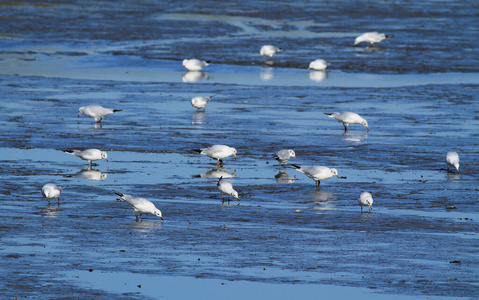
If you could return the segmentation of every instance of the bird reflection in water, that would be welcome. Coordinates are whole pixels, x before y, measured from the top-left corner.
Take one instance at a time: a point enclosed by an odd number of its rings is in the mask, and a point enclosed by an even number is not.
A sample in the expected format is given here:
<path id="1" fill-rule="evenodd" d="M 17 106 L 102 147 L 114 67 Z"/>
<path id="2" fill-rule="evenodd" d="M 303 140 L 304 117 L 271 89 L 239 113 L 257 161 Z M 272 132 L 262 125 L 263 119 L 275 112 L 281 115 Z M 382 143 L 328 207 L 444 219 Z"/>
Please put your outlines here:
<path id="1" fill-rule="evenodd" d="M 200 111 L 192 114 L 192 119 L 191 124 L 194 125 L 201 125 L 205 124 L 206 114 L 204 111 Z"/>
<path id="2" fill-rule="evenodd" d="M 147 222 L 148 220 L 147 218 L 143 218 L 142 222 L 133 222 L 129 223 L 132 228 L 140 233 L 149 233 L 156 229 L 161 229 L 163 223 L 161 222 Z"/>
<path id="3" fill-rule="evenodd" d="M 77 177 L 85 179 L 92 181 L 96 181 L 105 180 L 107 177 L 107 173 L 105 172 L 101 172 L 101 171 L 90 168 L 86 169 L 83 169 L 77 173 L 73 175 L 69 175 L 68 177 Z"/>
<path id="4" fill-rule="evenodd" d="M 224 168 L 215 168 L 205 173 L 196 175 L 193 175 L 192 178 L 222 178 L 220 177 L 227 178 L 235 178 L 236 176 L 236 170 L 232 173 L 227 172 Z"/>
<path id="5" fill-rule="evenodd" d="M 342 135 L 342 139 L 346 141 L 355 142 L 361 142 L 367 139 L 368 133 L 369 132 L 366 132 L 361 134 L 353 133 L 355 134 L 348 132 L 344 132 Z"/>
<path id="6" fill-rule="evenodd" d="M 200 71 L 189 71 L 183 74 L 182 73 L 182 78 L 183 82 L 188 83 L 192 83 L 197 82 L 203 80 L 209 79 L 209 77 L 207 73 Z"/>
<path id="7" fill-rule="evenodd" d="M 324 81 L 327 77 L 327 73 L 324 71 L 311 71 L 309 75 L 309 77 L 311 81 L 320 82 Z"/>
<path id="8" fill-rule="evenodd" d="M 274 78 L 273 68 L 261 68 L 260 76 L 261 80 L 266 81 L 268 81 Z"/>
<path id="9" fill-rule="evenodd" d="M 320 190 L 316 189 L 314 192 L 314 202 L 313 209 L 318 210 L 330 210 L 334 209 L 337 198 L 333 193 Z"/>
<path id="10" fill-rule="evenodd" d="M 296 176 L 290 177 L 286 172 L 282 172 L 280 171 L 275 175 L 275 179 L 278 184 L 285 184 L 294 183 L 295 179 L 296 181 Z"/>

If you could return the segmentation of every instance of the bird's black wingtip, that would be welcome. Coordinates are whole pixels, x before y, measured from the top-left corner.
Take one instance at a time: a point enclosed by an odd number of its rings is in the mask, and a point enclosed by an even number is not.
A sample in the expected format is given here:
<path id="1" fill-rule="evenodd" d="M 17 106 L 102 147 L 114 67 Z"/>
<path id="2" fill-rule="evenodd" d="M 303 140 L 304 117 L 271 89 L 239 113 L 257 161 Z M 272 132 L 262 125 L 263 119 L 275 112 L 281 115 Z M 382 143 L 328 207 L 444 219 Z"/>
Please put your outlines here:
<path id="1" fill-rule="evenodd" d="M 121 197 L 125 194 L 120 193 L 120 192 L 113 190 L 114 193 Z"/>
<path id="2" fill-rule="evenodd" d="M 293 164 L 290 164 L 297 169 L 300 169 L 301 167 L 297 165 Z"/>
<path id="3" fill-rule="evenodd" d="M 122 109 L 114 109 L 113 111 L 114 113 L 122 111 Z"/>
<path id="4" fill-rule="evenodd" d="M 203 151 L 200 149 L 192 149 L 192 151 L 194 151 L 198 153 L 201 153 Z"/>

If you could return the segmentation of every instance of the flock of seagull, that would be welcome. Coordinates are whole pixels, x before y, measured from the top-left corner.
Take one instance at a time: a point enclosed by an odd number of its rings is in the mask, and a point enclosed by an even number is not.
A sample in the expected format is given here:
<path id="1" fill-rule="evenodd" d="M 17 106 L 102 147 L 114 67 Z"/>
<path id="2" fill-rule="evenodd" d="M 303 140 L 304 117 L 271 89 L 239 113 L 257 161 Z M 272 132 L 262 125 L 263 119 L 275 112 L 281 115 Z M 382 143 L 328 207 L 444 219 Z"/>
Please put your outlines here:
<path id="1" fill-rule="evenodd" d="M 149 200 L 128 195 L 117 191 L 112 191 L 133 208 L 133 213 L 138 221 L 138 216 L 134 213 L 139 211 L 141 220 L 143 212 L 157 216 L 163 220 L 162 212 Z M 328 179 L 334 176 L 340 177 L 336 169 L 323 166 L 302 166 L 291 164 L 294 168 L 315 181 L 318 189 L 320 185 L 320 181 Z M 198 153 L 217 160 L 217 167 L 221 165 L 223 159 L 232 156 L 236 159 L 237 152 L 235 148 L 224 145 L 213 145 L 207 148 L 193 149 Z M 369 131 L 368 121 L 355 112 L 325 113 L 325 114 L 343 124 L 345 132 L 349 132 L 349 124 L 361 124 Z M 122 110 L 105 108 L 96 104 L 79 108 L 78 118 L 83 114 L 94 119 L 96 123 L 100 123 L 104 117 Z M 103 159 L 108 160 L 107 153 L 98 149 L 87 149 L 85 150 L 64 150 L 64 152 L 78 157 L 87 161 L 89 166 L 95 161 Z M 221 176 L 217 183 L 217 187 L 221 194 L 223 203 L 230 200 L 230 196 L 240 201 L 238 192 L 234 189 L 232 183 Z M 375 32 L 367 32 L 355 38 L 354 46 L 365 41 L 373 45 L 393 36 Z M 46 183 L 42 189 L 42 194 L 50 204 L 50 199 L 57 199 L 59 204 L 62 189 L 53 183 Z M 196 59 L 184 59 L 181 65 L 190 71 L 200 71 L 211 63 L 208 61 L 203 61 Z M 290 149 L 284 149 L 277 152 L 273 157 L 278 161 L 280 170 L 283 163 L 285 169 L 288 161 L 292 158 L 296 159 L 295 151 Z M 362 192 L 357 200 L 363 213 L 363 207 L 368 207 L 370 213 L 372 209 L 373 199 L 372 194 L 368 192 Z M 454 167 L 459 173 L 459 154 L 451 151 L 446 153 L 446 161 L 448 172 L 450 167 Z M 205 111 L 207 105 L 213 96 L 208 97 L 195 97 L 191 99 L 191 105 L 197 109 Z M 260 50 L 260 55 L 271 57 L 284 50 L 272 45 L 264 45 Z M 324 71 L 329 64 L 325 60 L 317 59 L 310 63 L 309 69 Z M 224 199 L 225 194 L 228 198 Z"/>

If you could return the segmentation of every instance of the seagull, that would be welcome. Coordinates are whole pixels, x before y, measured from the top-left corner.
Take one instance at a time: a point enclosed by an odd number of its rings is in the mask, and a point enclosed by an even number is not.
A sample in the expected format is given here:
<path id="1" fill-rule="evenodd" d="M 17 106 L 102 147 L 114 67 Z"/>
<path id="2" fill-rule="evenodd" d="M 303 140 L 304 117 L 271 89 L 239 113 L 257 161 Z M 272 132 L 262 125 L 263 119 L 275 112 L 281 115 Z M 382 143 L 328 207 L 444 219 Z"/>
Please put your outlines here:
<path id="1" fill-rule="evenodd" d="M 369 208 L 369 212 L 370 214 L 372 209 L 373 199 L 371 193 L 367 192 L 362 192 L 360 195 L 360 197 L 358 199 L 359 204 L 361 208 L 361 214 L 363 210 L 363 206 L 368 206 Z"/>
<path id="2" fill-rule="evenodd" d="M 281 169 L 281 165 L 283 162 L 286 170 L 286 165 L 290 158 L 292 157 L 295 159 L 296 159 L 295 152 L 292 150 L 285 149 L 281 150 L 274 155 L 274 157 L 279 163 L 279 170 Z"/>
<path id="3" fill-rule="evenodd" d="M 60 203 L 60 196 L 61 190 L 65 187 L 59 188 L 56 184 L 50 183 L 48 183 L 43 186 L 41 191 L 44 198 L 45 197 L 48 201 L 50 205 L 50 200 L 56 198 L 58 199 L 58 206 Z"/>
<path id="4" fill-rule="evenodd" d="M 184 59 L 182 63 L 182 67 L 185 67 L 187 70 L 192 71 L 200 71 L 205 67 L 207 66 L 212 62 L 208 61 L 201 61 L 197 59 Z"/>
<path id="5" fill-rule="evenodd" d="M 223 159 L 232 155 L 233 155 L 236 160 L 236 154 L 237 152 L 235 148 L 224 145 L 214 145 L 209 147 L 200 149 L 194 149 L 196 152 L 214 159 L 217 159 L 218 161 L 217 165 L 219 166 Z"/>
<path id="6" fill-rule="evenodd" d="M 232 196 L 238 200 L 239 202 L 240 200 L 238 196 L 238 192 L 235 190 L 234 190 L 232 185 L 231 182 L 227 181 L 222 181 L 222 178 L 224 177 L 220 177 L 218 181 L 217 186 L 218 189 L 221 193 L 222 199 L 222 203 L 226 202 L 225 201 L 225 199 L 223 197 L 224 194 L 228 195 L 228 203 L 230 200 L 230 196 Z"/>
<path id="7" fill-rule="evenodd" d="M 319 71 L 324 71 L 327 67 L 329 64 L 324 60 L 320 59 L 316 59 L 309 64 L 309 68 L 307 69 L 313 69 Z"/>
<path id="8" fill-rule="evenodd" d="M 276 47 L 272 45 L 263 45 L 260 51 L 260 55 L 263 56 L 269 56 L 270 58 L 277 53 L 284 51 L 283 49 Z"/>
<path id="9" fill-rule="evenodd" d="M 195 97 L 191 99 L 191 103 L 193 107 L 197 108 L 198 112 L 200 109 L 204 109 L 202 110 L 205 111 L 206 106 L 213 96 L 205 97 L 201 97 L 201 96 L 199 97 Z"/>
<path id="10" fill-rule="evenodd" d="M 136 221 L 138 221 L 138 217 L 135 213 L 135 211 L 140 212 L 140 218 L 142 221 L 142 215 L 143 213 L 147 213 L 155 215 L 161 219 L 164 220 L 162 216 L 162 212 L 158 209 L 155 206 L 152 202 L 146 199 L 142 198 L 137 198 L 133 197 L 130 195 L 124 194 L 117 191 L 112 191 L 116 194 L 123 200 L 129 204 L 133 209 L 133 213 L 136 217 Z"/>
<path id="11" fill-rule="evenodd" d="M 83 160 L 87 160 L 88 162 L 88 166 L 90 166 L 91 161 L 94 161 L 104 159 L 108 162 L 107 153 L 102 151 L 98 149 L 88 149 L 83 151 L 79 150 L 62 150 L 66 153 L 79 157 Z"/>
<path id="12" fill-rule="evenodd" d="M 105 108 L 101 106 L 95 105 L 90 105 L 92 106 L 80 107 L 79 110 L 78 117 L 80 117 L 83 113 L 87 116 L 95 119 L 95 123 L 100 122 L 101 122 L 104 117 L 110 114 L 118 112 L 123 110 L 121 110 Z"/>
<path id="13" fill-rule="evenodd" d="M 368 124 L 368 122 L 363 118 L 357 114 L 352 112 L 346 112 L 340 113 L 336 112 L 334 113 L 324 113 L 327 115 L 332 118 L 336 119 L 337 121 L 342 122 L 345 129 L 345 132 L 348 132 L 349 128 L 349 124 L 353 124 L 358 123 L 362 125 L 367 128 L 367 131 L 369 131 Z"/>
<path id="14" fill-rule="evenodd" d="M 446 155 L 446 161 L 448 169 L 448 171 L 450 166 L 454 167 L 457 171 L 458 174 L 459 172 L 459 165 L 460 167 L 459 160 L 459 156 L 457 152 L 448 151 Z"/>
<path id="15" fill-rule="evenodd" d="M 362 42 L 366 42 L 371 44 L 374 48 L 376 42 L 377 43 L 378 43 L 385 39 L 393 37 L 392 35 L 386 35 L 382 33 L 374 32 L 368 32 L 359 36 L 355 39 L 354 46 Z"/>
<path id="16" fill-rule="evenodd" d="M 306 175 L 312 179 L 316 182 L 316 186 L 319 187 L 320 185 L 320 181 L 328 179 L 336 175 L 339 179 L 340 178 L 336 169 L 323 166 L 302 167 L 294 164 L 293 165 L 296 169 L 298 171 Z"/>

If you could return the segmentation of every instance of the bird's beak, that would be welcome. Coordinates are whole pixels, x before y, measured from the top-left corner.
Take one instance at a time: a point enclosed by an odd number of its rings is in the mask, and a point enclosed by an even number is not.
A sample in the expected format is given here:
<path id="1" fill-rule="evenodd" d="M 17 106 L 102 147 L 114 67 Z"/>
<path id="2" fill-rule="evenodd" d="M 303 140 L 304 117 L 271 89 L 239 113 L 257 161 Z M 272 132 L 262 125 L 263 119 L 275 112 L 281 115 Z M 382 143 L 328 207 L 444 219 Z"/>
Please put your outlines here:
<path id="1" fill-rule="evenodd" d="M 339 178 L 342 178 L 338 175 L 335 175 Z"/>
<path id="2" fill-rule="evenodd" d="M 106 158 L 104 159 L 108 162 L 110 161 Z"/>
<path id="3" fill-rule="evenodd" d="M 78 116 L 79 118 L 81 115 L 81 113 L 79 113 Z"/>
<path id="4" fill-rule="evenodd" d="M 160 216 L 161 220 L 165 220 L 163 219 L 165 218 L 161 217 Z"/>
<path id="5" fill-rule="evenodd" d="M 368 131 L 369 131 L 369 127 L 366 126 L 367 130 Z"/>
<path id="6" fill-rule="evenodd" d="M 185 65 L 182 65 L 182 67 L 185 67 Z"/>
<path id="7" fill-rule="evenodd" d="M 234 157 L 236 161 L 236 154 L 234 154 Z"/>
<path id="8" fill-rule="evenodd" d="M 293 156 L 294 159 L 297 159 L 295 158 L 297 157 Z"/>

